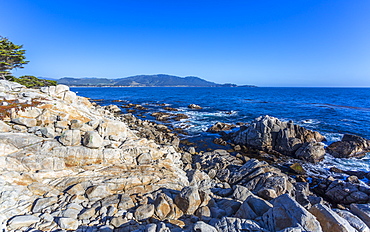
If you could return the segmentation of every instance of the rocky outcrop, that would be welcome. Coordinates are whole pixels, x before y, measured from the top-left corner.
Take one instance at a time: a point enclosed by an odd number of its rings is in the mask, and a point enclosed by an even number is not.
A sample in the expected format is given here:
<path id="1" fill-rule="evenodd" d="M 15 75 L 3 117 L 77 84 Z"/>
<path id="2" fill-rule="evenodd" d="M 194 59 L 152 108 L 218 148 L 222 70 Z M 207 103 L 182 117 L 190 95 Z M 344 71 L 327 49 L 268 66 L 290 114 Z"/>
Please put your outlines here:
<path id="1" fill-rule="evenodd" d="M 342 180 L 336 180 L 331 177 L 324 180 L 318 180 L 319 184 L 314 187 L 314 191 L 334 203 L 340 204 L 344 204 L 348 205 L 354 203 L 367 203 L 370 199 L 370 187 L 363 185 L 359 183 L 346 182 Z"/>
<path id="2" fill-rule="evenodd" d="M 181 154 L 176 151 L 176 147 L 165 145 L 159 145 L 150 140 L 138 136 L 123 122 L 112 113 L 98 106 L 94 107 L 87 99 L 77 96 L 65 86 L 47 87 L 40 90 L 23 88 L 5 81 L 1 86 L 5 103 L 10 99 L 18 99 L 18 109 L 8 111 L 9 118 L 1 118 L 0 147 L 0 207 L 0 225 L 6 225 L 10 231 L 26 227 L 47 230 L 61 229 L 74 230 L 82 226 L 105 225 L 107 218 L 115 219 L 107 226 L 121 226 L 128 222 L 130 217 L 140 221 L 154 216 L 154 206 L 132 196 L 138 193 L 145 194 L 165 187 L 177 191 L 188 185 L 186 173 L 182 169 Z M 121 224 L 119 218 L 123 216 L 123 212 L 132 209 L 132 217 L 128 214 Z M 22 104 L 24 98 L 36 104 Z M 145 161 L 144 157 L 150 157 L 150 162 Z M 133 209 L 138 206 L 143 206 L 138 210 Z"/>
<path id="3" fill-rule="evenodd" d="M 324 144 L 318 143 L 325 140 L 325 138 L 317 132 L 314 132 L 293 124 L 293 122 L 283 122 L 276 118 L 268 116 L 264 116 L 256 119 L 247 127 L 243 127 L 238 131 L 230 135 L 231 141 L 237 144 L 244 145 L 262 150 L 271 151 L 276 151 L 283 154 L 303 159 L 312 162 L 317 162 L 323 159 L 325 153 Z"/>
<path id="4" fill-rule="evenodd" d="M 139 119 L 129 114 L 119 114 L 117 107 L 103 107 L 91 104 L 86 98 L 79 97 L 63 85 L 33 90 L 6 82 L 0 82 L 2 105 L 11 101 L 16 107 L 0 113 L 0 230 L 11 231 L 201 231 L 321 231 L 321 224 L 331 222 L 366 231 L 363 221 L 368 221 L 364 207 L 354 205 L 350 208 L 359 218 L 342 213 L 337 216 L 331 209 L 316 205 L 326 203 L 311 192 L 307 183 L 297 181 L 280 170 L 266 162 L 220 149 L 208 152 L 190 147 L 184 151 L 178 147 L 179 140 L 167 126 Z M 355 203 L 367 203 L 369 190 L 352 177 L 346 184 L 330 179 L 317 183 L 316 191 L 326 198 L 344 204 Z M 314 162 L 319 159 L 315 154 L 317 142 L 305 139 L 316 135 L 294 126 L 287 126 L 297 134 L 295 138 L 302 142 L 296 153 L 304 159 Z M 273 135 L 275 143 L 282 140 L 279 133 Z M 352 221 L 349 226 L 344 221 Z M 326 221 L 317 219 L 322 216 Z M 317 208 L 320 212 L 312 211 Z"/>
<path id="5" fill-rule="evenodd" d="M 345 134 L 342 139 L 341 141 L 335 142 L 329 145 L 326 149 L 328 153 L 337 158 L 341 158 L 360 157 L 366 155 L 367 152 L 370 152 L 370 140 L 367 140 L 359 136 L 353 135 Z"/>

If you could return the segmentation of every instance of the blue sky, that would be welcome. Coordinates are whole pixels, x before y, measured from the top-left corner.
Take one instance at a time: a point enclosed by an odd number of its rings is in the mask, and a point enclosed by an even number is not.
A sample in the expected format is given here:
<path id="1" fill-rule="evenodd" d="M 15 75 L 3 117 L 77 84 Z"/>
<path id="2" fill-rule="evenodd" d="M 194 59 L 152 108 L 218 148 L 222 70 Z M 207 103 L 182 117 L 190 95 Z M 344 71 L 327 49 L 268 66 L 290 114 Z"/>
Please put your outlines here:
<path id="1" fill-rule="evenodd" d="M 157 74 L 161 73 L 182 76 L 196 76 L 219 83 L 253 84 L 263 86 L 370 86 L 370 1 L 364 0 L 289 0 L 203 1 L 175 1 L 107 0 L 103 1 L 55 0 L 1 0 L 0 35 L 7 37 L 16 44 L 23 44 L 27 51 L 26 55 L 30 63 L 23 68 L 14 72 L 17 76 L 26 74 L 50 78 L 73 77 L 102 77 L 115 78 L 143 74 Z"/>

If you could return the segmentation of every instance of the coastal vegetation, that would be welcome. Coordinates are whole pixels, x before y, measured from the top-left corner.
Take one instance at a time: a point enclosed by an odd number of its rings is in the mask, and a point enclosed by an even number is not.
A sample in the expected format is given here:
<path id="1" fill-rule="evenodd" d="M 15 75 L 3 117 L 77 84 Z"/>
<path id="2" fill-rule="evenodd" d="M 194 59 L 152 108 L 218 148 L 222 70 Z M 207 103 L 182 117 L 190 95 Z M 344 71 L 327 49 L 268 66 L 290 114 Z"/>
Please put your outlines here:
<path id="1" fill-rule="evenodd" d="M 34 76 L 29 75 L 25 75 L 18 78 L 10 75 L 6 76 L 5 75 L 5 79 L 11 81 L 16 82 L 30 88 L 37 88 L 47 86 L 55 86 L 57 85 L 57 81 L 51 80 L 47 80 L 38 78 Z"/>
<path id="2" fill-rule="evenodd" d="M 30 61 L 26 61 L 25 52 L 26 51 L 22 49 L 24 45 L 17 45 L 12 42 L 7 38 L 0 36 L 0 77 L 5 80 L 5 75 L 9 74 L 11 70 L 15 69 L 16 68 L 23 68 L 23 65 L 27 64 Z"/>

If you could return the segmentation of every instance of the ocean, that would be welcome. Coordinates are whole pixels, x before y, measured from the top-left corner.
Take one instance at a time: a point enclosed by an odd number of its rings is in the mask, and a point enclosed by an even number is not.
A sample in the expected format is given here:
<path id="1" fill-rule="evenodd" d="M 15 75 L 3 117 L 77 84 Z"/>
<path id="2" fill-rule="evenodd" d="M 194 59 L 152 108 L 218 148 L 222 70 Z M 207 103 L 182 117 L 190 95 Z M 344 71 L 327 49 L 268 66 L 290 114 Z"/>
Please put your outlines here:
<path id="1" fill-rule="evenodd" d="M 216 122 L 232 123 L 243 122 L 249 123 L 254 119 L 262 115 L 269 115 L 278 118 L 283 121 L 291 120 L 295 123 L 306 128 L 319 132 L 327 138 L 327 145 L 340 139 L 346 133 L 358 135 L 370 140 L 370 88 L 265 88 L 261 87 L 255 88 L 247 88 L 239 87 L 235 88 L 195 87 L 87 87 L 76 87 L 71 89 L 80 95 L 94 99 L 104 99 L 98 103 L 102 105 L 115 104 L 119 106 L 127 103 L 140 104 L 149 109 L 148 110 L 136 113 L 146 117 L 142 119 L 155 120 L 150 114 L 159 111 L 166 112 L 163 105 L 179 109 L 179 111 L 170 113 L 182 113 L 190 117 L 179 121 L 172 122 L 170 126 L 183 128 L 188 134 L 188 138 L 205 137 L 218 137 L 205 131 Z M 333 166 L 344 170 L 361 171 L 370 171 L 370 154 L 361 159 L 337 159 L 328 155 L 319 165 L 326 170 Z M 190 103 L 199 105 L 204 108 L 200 110 L 192 110 L 187 107 Z M 126 109 L 121 109 L 125 113 Z"/>

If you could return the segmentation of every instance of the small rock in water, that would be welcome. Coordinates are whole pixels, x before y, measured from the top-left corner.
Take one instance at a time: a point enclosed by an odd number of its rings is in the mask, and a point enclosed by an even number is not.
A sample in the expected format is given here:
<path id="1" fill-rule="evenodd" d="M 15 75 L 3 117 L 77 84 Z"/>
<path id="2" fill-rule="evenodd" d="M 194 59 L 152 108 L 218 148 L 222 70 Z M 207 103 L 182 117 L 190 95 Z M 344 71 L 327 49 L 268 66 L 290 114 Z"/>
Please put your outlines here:
<path id="1" fill-rule="evenodd" d="M 191 104 L 187 106 L 189 107 L 187 108 L 194 109 L 204 109 L 200 106 L 195 104 Z"/>

